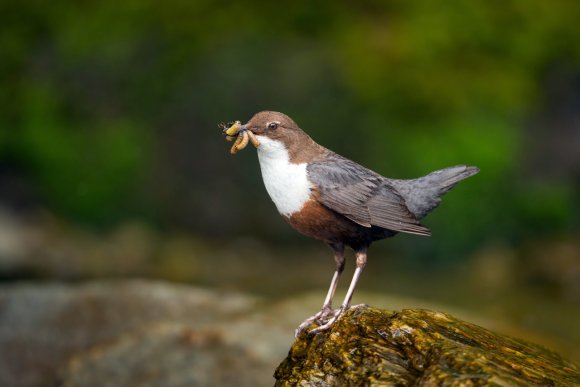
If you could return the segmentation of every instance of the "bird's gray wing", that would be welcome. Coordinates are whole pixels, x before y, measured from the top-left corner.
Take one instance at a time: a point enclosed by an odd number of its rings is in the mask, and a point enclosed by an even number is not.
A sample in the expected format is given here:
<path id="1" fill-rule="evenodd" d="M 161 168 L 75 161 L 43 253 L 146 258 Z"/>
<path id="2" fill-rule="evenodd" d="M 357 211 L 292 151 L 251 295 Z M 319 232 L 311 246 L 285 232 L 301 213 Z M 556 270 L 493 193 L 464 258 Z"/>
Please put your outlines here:
<path id="1" fill-rule="evenodd" d="M 323 161 L 309 163 L 307 167 L 308 177 L 317 188 L 319 196 L 318 200 L 324 205 L 364 227 L 376 226 L 395 231 L 425 235 L 430 235 L 429 229 L 422 225 L 408 209 L 403 198 L 385 178 L 355 163 L 336 154 L 332 154 Z"/>

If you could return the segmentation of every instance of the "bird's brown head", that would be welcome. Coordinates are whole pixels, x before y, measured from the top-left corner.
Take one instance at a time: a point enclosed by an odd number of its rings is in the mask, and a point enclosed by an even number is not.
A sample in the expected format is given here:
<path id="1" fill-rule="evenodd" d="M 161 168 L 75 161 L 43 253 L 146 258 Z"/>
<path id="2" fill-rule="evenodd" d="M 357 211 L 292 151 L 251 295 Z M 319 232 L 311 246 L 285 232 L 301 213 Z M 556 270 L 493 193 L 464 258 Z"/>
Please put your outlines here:
<path id="1" fill-rule="evenodd" d="M 280 140 L 288 136 L 292 136 L 293 133 L 304 133 L 291 118 L 282 113 L 270 111 L 261 111 L 263 112 L 256 113 L 243 127 L 248 130 L 252 131 L 254 134 Z"/>
<path id="2" fill-rule="evenodd" d="M 269 150 L 275 151 L 279 146 L 283 146 L 289 154 L 291 161 L 296 162 L 300 162 L 308 160 L 312 160 L 319 151 L 321 147 L 317 144 L 289 117 L 282 113 L 270 111 L 262 111 L 254 115 L 242 128 L 254 133 L 262 144 L 258 150 L 263 153 L 269 153 Z"/>
<path id="3" fill-rule="evenodd" d="M 279 155 L 281 151 L 289 156 L 290 161 L 295 163 L 312 161 L 320 158 L 329 151 L 319 145 L 315 142 L 289 117 L 282 113 L 270 111 L 262 111 L 254 115 L 247 123 L 242 125 L 239 121 L 232 122 L 227 124 L 219 124 L 223 131 L 229 141 L 236 140 L 230 152 L 234 155 L 238 151 L 245 148 L 250 140 L 258 149 L 258 152 L 263 155 Z"/>

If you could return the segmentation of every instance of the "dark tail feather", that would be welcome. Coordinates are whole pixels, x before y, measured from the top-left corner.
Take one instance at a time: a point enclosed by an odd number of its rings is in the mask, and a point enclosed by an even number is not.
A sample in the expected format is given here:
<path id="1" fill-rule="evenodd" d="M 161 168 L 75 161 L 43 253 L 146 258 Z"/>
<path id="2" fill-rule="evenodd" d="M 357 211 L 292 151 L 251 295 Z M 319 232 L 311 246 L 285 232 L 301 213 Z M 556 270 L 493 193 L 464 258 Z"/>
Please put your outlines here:
<path id="1" fill-rule="evenodd" d="M 454 166 L 441 170 L 433 172 L 426 176 L 416 180 L 424 180 L 439 185 L 441 194 L 448 192 L 458 182 L 476 174 L 479 172 L 479 168 L 475 167 L 465 166 Z"/>
<path id="2" fill-rule="evenodd" d="M 480 168 L 469 166 L 460 165 L 435 171 L 423 177 L 411 180 L 391 180 L 394 186 L 404 198 L 409 209 L 418 219 L 422 218 L 439 204 L 442 196 L 451 189 L 460 181 L 478 173 Z"/>

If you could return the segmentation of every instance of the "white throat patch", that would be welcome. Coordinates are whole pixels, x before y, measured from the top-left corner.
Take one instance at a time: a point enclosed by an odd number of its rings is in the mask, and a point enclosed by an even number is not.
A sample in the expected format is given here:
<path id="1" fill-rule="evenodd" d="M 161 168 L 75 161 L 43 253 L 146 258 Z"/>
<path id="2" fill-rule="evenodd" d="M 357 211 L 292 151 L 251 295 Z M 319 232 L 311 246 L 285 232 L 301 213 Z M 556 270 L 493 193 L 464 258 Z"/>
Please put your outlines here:
<path id="1" fill-rule="evenodd" d="M 311 183 L 307 179 L 306 163 L 296 164 L 290 163 L 288 152 L 283 143 L 269 138 L 265 136 L 256 136 L 261 143 L 257 150 L 262 176 L 266 190 L 277 208 L 280 214 L 288 216 L 302 209 L 303 205 L 309 200 L 310 196 Z"/>

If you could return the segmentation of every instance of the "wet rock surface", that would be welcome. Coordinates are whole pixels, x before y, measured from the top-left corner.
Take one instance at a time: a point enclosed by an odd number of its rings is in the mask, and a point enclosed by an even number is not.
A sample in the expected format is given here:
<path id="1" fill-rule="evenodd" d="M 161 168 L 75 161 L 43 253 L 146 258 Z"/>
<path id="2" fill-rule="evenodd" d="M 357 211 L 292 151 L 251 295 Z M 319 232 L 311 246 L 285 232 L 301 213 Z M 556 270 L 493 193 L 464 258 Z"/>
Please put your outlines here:
<path id="1" fill-rule="evenodd" d="M 398 313 L 367 307 L 349 310 L 330 330 L 314 335 L 302 334 L 294 343 L 287 358 L 280 364 L 275 374 L 278 386 L 295 385 L 404 385 L 427 386 L 437 385 L 460 386 L 526 386 L 530 385 L 555 386 L 580 385 L 580 371 L 577 366 L 564 360 L 557 354 L 534 344 L 495 333 L 447 314 L 419 309 L 405 309 Z"/>

